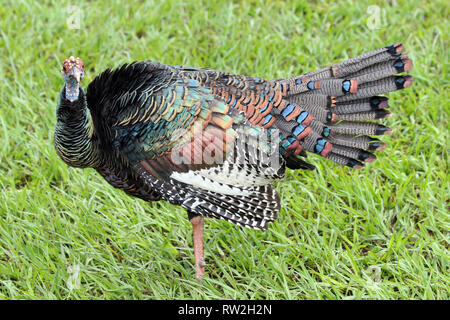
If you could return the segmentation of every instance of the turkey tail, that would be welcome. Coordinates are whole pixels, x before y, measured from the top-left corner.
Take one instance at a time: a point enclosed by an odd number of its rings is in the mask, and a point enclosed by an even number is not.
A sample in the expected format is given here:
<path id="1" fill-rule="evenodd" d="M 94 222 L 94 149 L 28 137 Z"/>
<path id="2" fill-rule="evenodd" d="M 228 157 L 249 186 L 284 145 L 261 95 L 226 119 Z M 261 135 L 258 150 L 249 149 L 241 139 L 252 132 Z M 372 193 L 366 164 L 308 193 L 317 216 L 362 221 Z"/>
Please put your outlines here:
<path id="1" fill-rule="evenodd" d="M 396 75 L 411 70 L 412 62 L 408 57 L 407 53 L 402 53 L 404 48 L 401 42 L 393 45 L 369 52 L 343 62 L 301 76 L 275 81 L 285 93 L 283 99 L 278 108 L 271 112 L 276 119 L 273 125 L 286 135 L 282 144 L 282 151 L 288 154 L 292 161 L 292 152 L 297 155 L 303 150 L 316 153 L 333 161 L 355 168 L 360 168 L 364 166 L 364 162 L 372 162 L 377 158 L 370 151 L 384 150 L 385 144 L 370 136 L 388 134 L 393 130 L 372 120 L 387 118 L 391 114 L 386 108 L 388 104 L 388 98 L 378 95 L 409 87 L 412 83 L 412 77 L 408 75 Z"/>
<path id="2" fill-rule="evenodd" d="M 206 69 L 186 68 L 176 69 L 184 75 L 210 87 L 213 95 L 218 99 L 222 100 L 230 107 L 244 112 L 251 125 L 261 126 L 270 131 L 273 128 L 278 129 L 280 140 L 280 152 L 286 160 L 286 166 L 293 169 L 309 169 L 313 167 L 299 158 L 305 151 L 315 153 L 334 161 L 355 168 L 362 168 L 365 162 L 373 161 L 376 157 L 371 152 L 385 149 L 385 144 L 371 136 L 389 134 L 392 130 L 374 121 L 392 115 L 387 109 L 388 99 L 381 94 L 409 87 L 412 83 L 412 76 L 399 74 L 411 70 L 412 64 L 401 42 L 357 56 L 340 63 L 296 77 L 269 81 L 259 78 L 241 76 Z"/>

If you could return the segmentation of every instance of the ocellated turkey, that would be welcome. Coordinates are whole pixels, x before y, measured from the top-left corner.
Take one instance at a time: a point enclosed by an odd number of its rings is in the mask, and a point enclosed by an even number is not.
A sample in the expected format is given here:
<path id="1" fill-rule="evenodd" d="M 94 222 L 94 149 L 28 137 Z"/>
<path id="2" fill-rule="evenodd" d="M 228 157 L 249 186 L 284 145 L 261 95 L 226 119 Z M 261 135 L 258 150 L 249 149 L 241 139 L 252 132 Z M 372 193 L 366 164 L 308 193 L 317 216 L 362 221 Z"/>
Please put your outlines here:
<path id="1" fill-rule="evenodd" d="M 386 110 L 387 98 L 378 95 L 411 86 L 412 76 L 396 75 L 410 69 L 412 65 L 400 42 L 322 69 L 287 79 L 271 80 L 255 77 L 242 76 L 210 69 L 166 65 L 150 61 L 134 62 L 113 70 L 107 69 L 92 81 L 85 92 L 79 85 L 84 73 L 84 65 L 80 58 L 71 57 L 63 62 L 64 85 L 60 92 L 54 141 L 58 155 L 70 166 L 82 168 L 92 167 L 110 184 L 132 196 L 148 201 L 164 200 L 186 209 L 194 230 L 194 248 L 196 275 L 202 279 L 204 272 L 203 247 L 202 240 L 204 217 L 222 219 L 241 226 L 258 229 L 266 229 L 269 223 L 275 220 L 280 209 L 280 198 L 271 183 L 283 179 L 286 167 L 292 169 L 314 169 L 305 159 L 307 151 L 352 168 L 362 168 L 365 163 L 377 159 L 371 151 L 384 150 L 386 144 L 370 136 L 391 133 L 390 129 L 371 120 L 386 118 L 391 113 Z"/>

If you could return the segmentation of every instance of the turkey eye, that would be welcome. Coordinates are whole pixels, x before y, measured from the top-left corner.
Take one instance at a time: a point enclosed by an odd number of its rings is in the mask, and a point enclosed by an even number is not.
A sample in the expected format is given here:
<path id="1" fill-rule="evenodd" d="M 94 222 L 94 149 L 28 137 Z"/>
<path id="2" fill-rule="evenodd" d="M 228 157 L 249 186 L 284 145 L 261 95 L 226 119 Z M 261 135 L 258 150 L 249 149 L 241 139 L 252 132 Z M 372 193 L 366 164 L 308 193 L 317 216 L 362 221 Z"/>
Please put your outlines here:
<path id="1" fill-rule="evenodd" d="M 68 71 L 68 62 L 66 59 L 63 63 L 63 71 L 66 72 Z"/>

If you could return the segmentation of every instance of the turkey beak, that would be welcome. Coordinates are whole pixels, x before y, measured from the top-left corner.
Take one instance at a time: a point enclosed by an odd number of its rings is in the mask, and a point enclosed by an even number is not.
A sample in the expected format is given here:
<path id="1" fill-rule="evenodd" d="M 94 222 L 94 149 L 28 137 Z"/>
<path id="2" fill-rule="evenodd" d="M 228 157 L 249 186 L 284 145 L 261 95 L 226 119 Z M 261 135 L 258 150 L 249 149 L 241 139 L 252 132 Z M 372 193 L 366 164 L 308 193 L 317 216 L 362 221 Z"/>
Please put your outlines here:
<path id="1" fill-rule="evenodd" d="M 77 70 L 77 71 L 74 72 L 73 75 L 77 81 L 77 83 L 80 83 L 81 76 L 81 72 Z"/>

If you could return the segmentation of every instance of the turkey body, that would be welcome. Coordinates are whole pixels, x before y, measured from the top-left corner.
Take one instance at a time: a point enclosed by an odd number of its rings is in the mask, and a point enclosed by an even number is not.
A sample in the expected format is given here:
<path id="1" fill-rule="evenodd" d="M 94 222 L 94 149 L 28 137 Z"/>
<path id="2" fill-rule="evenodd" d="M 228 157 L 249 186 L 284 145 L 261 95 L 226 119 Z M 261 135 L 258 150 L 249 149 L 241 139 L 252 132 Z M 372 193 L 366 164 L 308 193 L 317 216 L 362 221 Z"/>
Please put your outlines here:
<path id="1" fill-rule="evenodd" d="M 402 52 L 403 46 L 398 43 L 314 72 L 287 79 L 271 80 L 237 75 L 208 69 L 166 65 L 149 61 L 127 64 L 113 71 L 108 69 L 95 78 L 89 85 L 85 93 L 81 88 L 79 99 L 74 102 L 66 100 L 63 87 L 58 104 L 55 146 L 60 157 L 68 164 L 75 167 L 92 167 L 113 186 L 132 196 L 148 201 L 164 200 L 187 209 L 190 214 L 221 219 L 249 228 L 266 229 L 269 222 L 274 221 L 280 208 L 280 197 L 271 185 L 273 181 L 283 179 L 286 167 L 293 169 L 313 169 L 304 159 L 308 151 L 352 168 L 359 168 L 376 159 L 372 151 L 385 149 L 385 144 L 371 136 L 389 133 L 390 129 L 371 120 L 388 117 L 387 98 L 377 95 L 408 87 L 412 81 L 411 77 L 394 75 L 411 69 L 411 60 Z"/>

